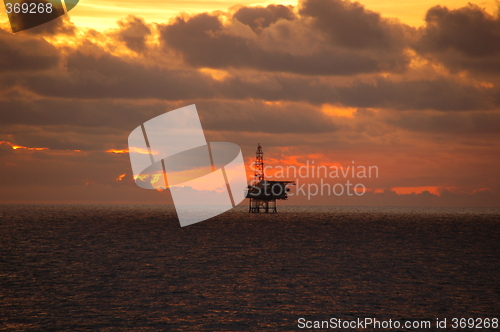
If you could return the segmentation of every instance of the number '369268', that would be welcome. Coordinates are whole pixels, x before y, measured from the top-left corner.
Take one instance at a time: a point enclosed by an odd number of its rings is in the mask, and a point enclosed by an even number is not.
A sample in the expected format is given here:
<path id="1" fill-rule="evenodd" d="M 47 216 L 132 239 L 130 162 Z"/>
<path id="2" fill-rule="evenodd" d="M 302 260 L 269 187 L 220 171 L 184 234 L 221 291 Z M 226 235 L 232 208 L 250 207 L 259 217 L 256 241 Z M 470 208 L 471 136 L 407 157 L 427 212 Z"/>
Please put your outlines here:
<path id="1" fill-rule="evenodd" d="M 16 13 L 14 14 L 23 13 L 39 14 L 42 13 L 52 13 L 53 9 L 52 3 L 48 2 L 49 3 L 21 3 L 23 4 L 17 3 L 13 4 L 11 3 L 5 3 L 7 14 Z"/>

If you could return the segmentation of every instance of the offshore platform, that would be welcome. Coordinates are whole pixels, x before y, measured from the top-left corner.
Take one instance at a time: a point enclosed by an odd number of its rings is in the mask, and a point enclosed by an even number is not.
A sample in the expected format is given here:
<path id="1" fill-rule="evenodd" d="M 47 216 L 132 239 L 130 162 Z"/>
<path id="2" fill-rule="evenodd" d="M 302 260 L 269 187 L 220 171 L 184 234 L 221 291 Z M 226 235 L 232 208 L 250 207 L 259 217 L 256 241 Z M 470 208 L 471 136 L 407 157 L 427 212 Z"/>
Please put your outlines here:
<path id="1" fill-rule="evenodd" d="M 249 213 L 258 213 L 262 212 L 267 213 L 277 213 L 276 204 L 276 200 L 288 200 L 287 192 L 291 190 L 286 186 L 291 185 L 295 185 L 295 181 L 271 181 L 265 180 L 263 154 L 262 147 L 259 142 L 256 154 L 256 158 L 254 166 L 255 171 L 252 185 L 248 186 L 248 190 L 246 198 L 249 198 Z"/>

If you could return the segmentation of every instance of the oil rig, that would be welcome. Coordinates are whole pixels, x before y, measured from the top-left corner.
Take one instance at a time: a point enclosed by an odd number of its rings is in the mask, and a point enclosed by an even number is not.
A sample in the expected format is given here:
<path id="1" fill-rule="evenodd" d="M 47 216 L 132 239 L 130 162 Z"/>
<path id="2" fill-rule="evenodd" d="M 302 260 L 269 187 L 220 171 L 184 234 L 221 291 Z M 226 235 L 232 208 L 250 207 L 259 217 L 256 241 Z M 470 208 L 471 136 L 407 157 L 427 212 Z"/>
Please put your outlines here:
<path id="1" fill-rule="evenodd" d="M 291 190 L 286 186 L 291 185 L 295 185 L 295 181 L 271 181 L 265 180 L 263 154 L 262 147 L 259 142 L 256 153 L 256 158 L 254 166 L 255 171 L 252 185 L 248 186 L 248 190 L 246 198 L 249 198 L 249 213 L 261 213 L 259 212 L 268 213 L 277 213 L 276 204 L 276 200 L 287 200 L 288 198 L 287 192 Z"/>

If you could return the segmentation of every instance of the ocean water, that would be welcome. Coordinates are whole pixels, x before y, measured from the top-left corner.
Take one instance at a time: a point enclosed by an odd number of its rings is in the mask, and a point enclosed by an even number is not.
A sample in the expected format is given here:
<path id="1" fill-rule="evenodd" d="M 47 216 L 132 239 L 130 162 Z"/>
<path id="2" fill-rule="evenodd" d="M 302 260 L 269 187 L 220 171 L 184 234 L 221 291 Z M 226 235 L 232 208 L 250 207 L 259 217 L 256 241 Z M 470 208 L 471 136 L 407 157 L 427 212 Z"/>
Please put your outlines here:
<path id="1" fill-rule="evenodd" d="M 0 331 L 299 331 L 298 319 L 327 320 L 334 317 L 347 320 L 369 317 L 380 319 L 404 320 L 500 317 L 500 211 L 495 209 L 383 208 L 355 207 L 305 207 L 279 206 L 279 214 L 248 214 L 245 205 L 207 221 L 181 228 L 171 206 L 98 205 L 0 205 Z"/>

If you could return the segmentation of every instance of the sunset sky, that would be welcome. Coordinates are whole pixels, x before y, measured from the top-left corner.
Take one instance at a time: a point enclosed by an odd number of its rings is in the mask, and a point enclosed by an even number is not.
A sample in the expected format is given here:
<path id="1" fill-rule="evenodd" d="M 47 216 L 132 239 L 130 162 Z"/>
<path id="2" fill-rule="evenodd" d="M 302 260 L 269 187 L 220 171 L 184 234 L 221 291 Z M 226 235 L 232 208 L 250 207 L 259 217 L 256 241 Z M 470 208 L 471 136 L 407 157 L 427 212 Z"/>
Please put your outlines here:
<path id="1" fill-rule="evenodd" d="M 0 19 L 0 203 L 170 203 L 169 191 L 144 190 L 134 185 L 127 149 L 127 135 L 140 124 L 167 111 L 196 103 L 207 141 L 230 141 L 241 146 L 247 166 L 252 162 L 257 144 L 262 143 L 266 165 L 304 165 L 309 161 L 328 166 L 378 166 L 379 178 L 362 179 L 368 191 L 363 197 L 293 197 L 290 204 L 460 206 L 500 207 L 500 19 L 495 1 L 472 2 L 464 1 L 368 1 L 314 0 L 274 2 L 236 1 L 105 1 L 83 0 L 67 15 L 35 28 L 13 34 L 4 10 Z M 318 183 L 317 178 L 305 182 Z"/>

